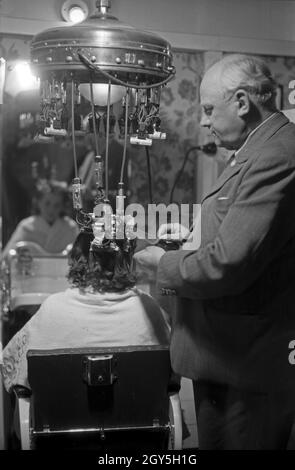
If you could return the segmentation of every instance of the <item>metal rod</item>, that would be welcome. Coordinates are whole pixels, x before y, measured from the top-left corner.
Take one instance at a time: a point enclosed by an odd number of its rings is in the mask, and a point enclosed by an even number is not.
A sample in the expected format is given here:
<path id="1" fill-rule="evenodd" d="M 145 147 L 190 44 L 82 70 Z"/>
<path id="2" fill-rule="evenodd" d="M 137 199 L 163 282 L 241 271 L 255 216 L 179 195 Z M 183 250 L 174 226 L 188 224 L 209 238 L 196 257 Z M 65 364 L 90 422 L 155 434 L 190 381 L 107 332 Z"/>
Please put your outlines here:
<path id="1" fill-rule="evenodd" d="M 109 139 L 110 119 L 110 105 L 111 85 L 111 81 L 109 81 L 108 86 L 107 110 L 107 114 L 106 133 L 106 142 L 105 163 L 105 197 L 107 201 L 108 199 L 108 188 L 109 190 L 108 179 L 109 175 L 108 175 L 109 145 Z"/>
<path id="2" fill-rule="evenodd" d="M 128 128 L 128 120 L 129 100 L 129 90 L 128 88 L 126 92 L 125 111 L 125 123 L 124 142 L 124 146 L 122 162 L 121 168 L 120 179 L 120 183 L 123 183 L 124 175 L 124 171 L 126 162 L 127 148 Z"/>
<path id="3" fill-rule="evenodd" d="M 78 177 L 78 173 L 77 158 L 76 151 L 75 132 L 74 112 L 74 81 L 72 78 L 71 85 L 71 106 L 72 126 L 72 142 L 73 148 L 74 166 L 75 176 L 76 178 Z"/>
<path id="4" fill-rule="evenodd" d="M 153 426 L 126 426 L 118 427 L 90 428 L 86 429 L 80 428 L 74 429 L 54 430 L 46 429 L 43 431 L 32 431 L 32 434 L 35 436 L 47 435 L 52 434 L 79 433 L 90 433 L 105 432 L 120 431 L 149 430 L 158 432 L 159 431 L 172 429 L 170 424 L 163 424 L 165 425 Z"/>
<path id="5" fill-rule="evenodd" d="M 94 138 L 95 142 L 96 156 L 99 156 L 99 152 L 98 139 L 96 125 L 96 119 L 94 103 L 93 87 L 93 83 L 91 79 L 90 81 L 90 88 L 91 102 L 92 116 L 93 122 L 93 126 Z"/>
<path id="6" fill-rule="evenodd" d="M 96 6 L 100 13 L 106 14 L 110 8 L 111 7 L 111 3 L 110 0 L 99 0 L 96 2 Z"/>

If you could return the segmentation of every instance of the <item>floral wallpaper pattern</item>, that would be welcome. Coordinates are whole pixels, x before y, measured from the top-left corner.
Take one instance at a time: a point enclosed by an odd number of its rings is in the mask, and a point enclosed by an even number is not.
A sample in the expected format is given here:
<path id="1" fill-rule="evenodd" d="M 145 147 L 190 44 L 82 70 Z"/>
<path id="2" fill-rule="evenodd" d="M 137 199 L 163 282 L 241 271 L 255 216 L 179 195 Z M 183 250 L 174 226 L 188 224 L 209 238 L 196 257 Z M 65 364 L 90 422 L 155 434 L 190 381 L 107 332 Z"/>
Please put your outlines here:
<path id="1" fill-rule="evenodd" d="M 0 35 L 0 57 L 4 57 L 8 61 L 12 61 L 17 59 L 28 60 L 30 55 L 30 47 L 31 37 L 24 36 L 6 35 Z"/>
<path id="2" fill-rule="evenodd" d="M 174 64 L 176 68 L 176 77 L 162 90 L 160 111 L 161 123 L 161 130 L 167 134 L 166 141 L 154 142 L 150 150 L 153 181 L 153 199 L 155 203 L 163 202 L 168 203 L 171 189 L 186 152 L 192 146 L 198 145 L 200 109 L 199 104 L 199 87 L 204 68 L 203 52 L 174 52 Z M 148 184 L 144 150 L 139 151 L 137 157 L 131 147 L 130 151 L 132 168 L 131 199 L 135 202 L 147 203 L 149 201 L 148 194 Z M 181 203 L 192 201 L 194 197 L 194 163 L 192 158 L 187 164 L 184 172 L 174 193 L 174 201 Z"/>
<path id="3" fill-rule="evenodd" d="M 282 88 L 282 98 L 281 102 L 282 108 L 280 109 L 289 109 L 291 106 L 288 100 L 288 96 L 290 92 L 289 86 L 289 82 L 295 79 L 295 57 L 286 57 L 266 56 L 261 57 L 266 61 L 276 81 Z"/>

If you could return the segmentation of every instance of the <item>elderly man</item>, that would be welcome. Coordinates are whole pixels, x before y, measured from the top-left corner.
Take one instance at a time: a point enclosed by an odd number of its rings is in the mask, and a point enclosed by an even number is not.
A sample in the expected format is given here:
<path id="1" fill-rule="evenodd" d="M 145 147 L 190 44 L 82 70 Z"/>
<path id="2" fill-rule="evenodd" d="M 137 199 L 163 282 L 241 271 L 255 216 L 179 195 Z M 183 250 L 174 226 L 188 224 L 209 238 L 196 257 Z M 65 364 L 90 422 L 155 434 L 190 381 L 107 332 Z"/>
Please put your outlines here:
<path id="1" fill-rule="evenodd" d="M 158 285 L 163 293 L 175 293 L 178 297 L 178 311 L 174 323 L 171 344 L 172 365 L 176 372 L 194 380 L 200 449 L 277 449 L 294 448 L 295 420 L 295 361 L 290 360 L 295 338 L 295 127 L 275 106 L 275 84 L 266 65 L 258 58 L 241 55 L 230 55 L 215 64 L 206 72 L 201 85 L 202 126 L 207 127 L 216 138 L 217 144 L 234 152 L 225 169 L 202 203 L 202 230 L 201 245 L 198 250 L 165 251 L 158 247 L 149 247 L 144 251 L 158 267 Z M 136 255 L 139 262 L 147 256 Z"/>

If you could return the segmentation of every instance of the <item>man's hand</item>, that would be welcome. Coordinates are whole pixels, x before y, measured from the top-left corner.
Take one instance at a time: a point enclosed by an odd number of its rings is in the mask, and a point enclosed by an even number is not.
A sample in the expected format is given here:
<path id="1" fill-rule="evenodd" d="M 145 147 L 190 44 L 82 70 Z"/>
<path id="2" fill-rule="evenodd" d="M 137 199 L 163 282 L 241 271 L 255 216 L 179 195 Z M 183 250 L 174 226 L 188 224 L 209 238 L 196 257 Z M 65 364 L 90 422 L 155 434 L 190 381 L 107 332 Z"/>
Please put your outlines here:
<path id="1" fill-rule="evenodd" d="M 188 228 L 178 223 L 171 223 L 167 224 L 162 224 L 159 229 L 157 234 L 159 239 L 172 240 L 180 241 L 184 240 L 188 237 L 190 232 Z"/>
<path id="2" fill-rule="evenodd" d="M 134 258 L 136 262 L 136 266 L 141 269 L 144 270 L 152 270 L 156 271 L 158 265 L 161 258 L 165 252 L 166 251 L 161 248 L 156 246 L 149 246 L 144 249 L 136 253 L 135 252 Z"/>

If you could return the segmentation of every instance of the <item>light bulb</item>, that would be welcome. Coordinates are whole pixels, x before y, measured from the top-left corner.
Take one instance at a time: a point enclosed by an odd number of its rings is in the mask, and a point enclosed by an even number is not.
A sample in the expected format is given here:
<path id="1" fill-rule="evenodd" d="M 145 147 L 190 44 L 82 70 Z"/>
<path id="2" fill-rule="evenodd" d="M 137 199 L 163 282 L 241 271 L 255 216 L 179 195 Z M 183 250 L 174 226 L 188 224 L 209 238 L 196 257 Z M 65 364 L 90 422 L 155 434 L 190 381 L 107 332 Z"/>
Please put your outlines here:
<path id="1" fill-rule="evenodd" d="M 62 4 L 61 11 L 61 15 L 66 22 L 75 24 L 76 23 L 80 23 L 86 19 L 88 15 L 88 7 L 86 3 L 82 0 L 67 0 Z"/>
<path id="2" fill-rule="evenodd" d="M 83 21 L 86 17 L 85 11 L 79 6 L 76 5 L 69 9 L 69 10 L 68 14 L 70 22 L 74 23 L 78 23 Z"/>
<path id="3" fill-rule="evenodd" d="M 66 0 L 63 4 L 61 10 L 61 14 L 64 20 L 70 23 L 74 24 L 79 23 L 83 21 L 87 18 L 89 12 L 87 4 L 82 0 Z"/>
<path id="4" fill-rule="evenodd" d="M 109 85 L 105 83 L 93 83 L 93 94 L 94 104 L 100 106 L 107 106 L 108 98 L 108 91 Z M 126 88 L 124 86 L 116 85 L 111 85 L 110 100 L 110 104 L 120 101 L 126 92 Z M 84 83 L 79 85 L 80 94 L 89 101 L 91 101 L 91 94 L 90 87 L 89 83 Z"/>

